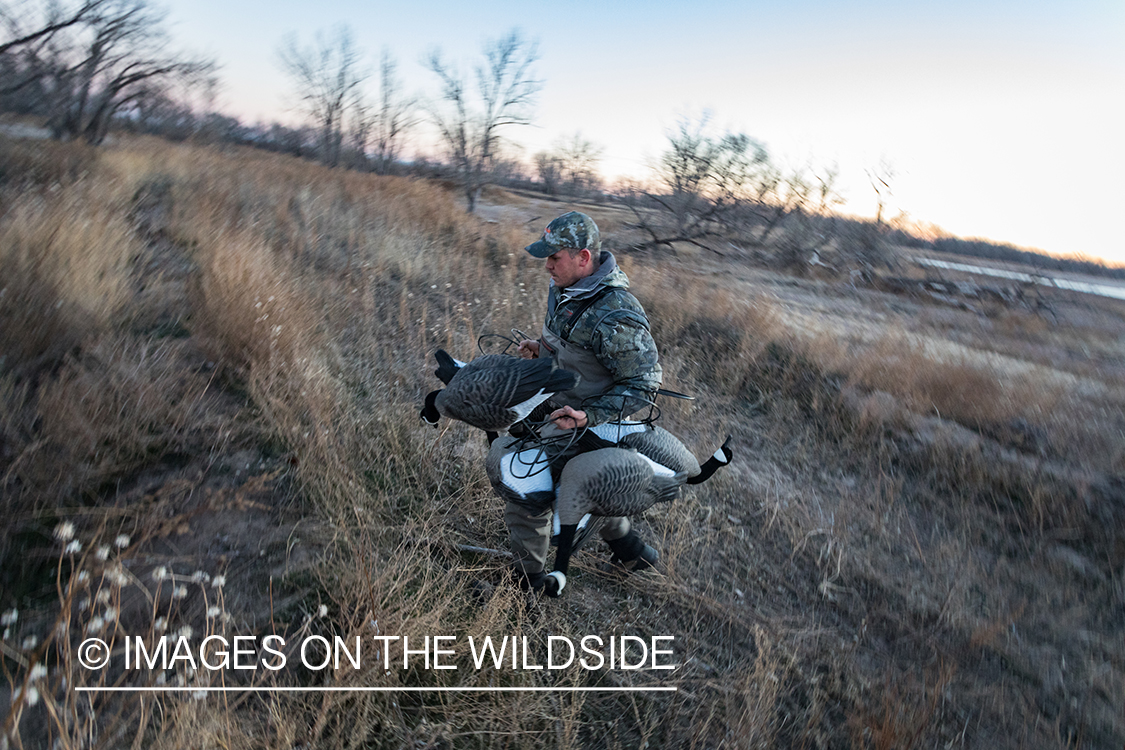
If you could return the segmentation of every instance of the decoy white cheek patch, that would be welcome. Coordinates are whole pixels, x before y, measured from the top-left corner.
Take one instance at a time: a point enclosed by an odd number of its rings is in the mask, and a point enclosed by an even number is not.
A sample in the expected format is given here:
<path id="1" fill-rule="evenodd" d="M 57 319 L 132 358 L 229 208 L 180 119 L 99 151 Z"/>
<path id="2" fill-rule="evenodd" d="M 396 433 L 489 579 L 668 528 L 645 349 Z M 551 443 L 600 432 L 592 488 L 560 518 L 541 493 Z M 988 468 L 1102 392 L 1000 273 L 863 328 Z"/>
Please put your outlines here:
<path id="1" fill-rule="evenodd" d="M 728 463 L 729 459 L 721 447 L 717 449 L 713 455 L 713 458 L 722 463 Z"/>

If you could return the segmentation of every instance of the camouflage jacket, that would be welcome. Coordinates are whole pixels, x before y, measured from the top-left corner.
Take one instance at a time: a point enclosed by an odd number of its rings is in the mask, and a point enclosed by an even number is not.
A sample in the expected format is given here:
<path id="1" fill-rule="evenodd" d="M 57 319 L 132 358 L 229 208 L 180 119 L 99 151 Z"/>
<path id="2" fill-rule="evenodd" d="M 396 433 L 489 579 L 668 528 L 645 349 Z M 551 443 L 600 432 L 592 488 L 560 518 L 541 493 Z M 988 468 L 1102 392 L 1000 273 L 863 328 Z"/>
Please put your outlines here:
<path id="1" fill-rule="evenodd" d="M 561 291 L 550 281 L 545 327 L 569 346 L 577 346 L 593 354 L 595 359 L 612 375 L 613 382 L 601 397 L 590 398 L 583 405 L 591 425 L 618 418 L 624 405 L 624 415 L 629 415 L 647 406 L 647 401 L 628 397 L 633 396 L 651 399 L 662 382 L 662 369 L 658 361 L 658 353 L 650 332 L 648 319 L 639 301 L 628 291 L 629 281 L 611 253 L 602 250 L 598 271 Z"/>

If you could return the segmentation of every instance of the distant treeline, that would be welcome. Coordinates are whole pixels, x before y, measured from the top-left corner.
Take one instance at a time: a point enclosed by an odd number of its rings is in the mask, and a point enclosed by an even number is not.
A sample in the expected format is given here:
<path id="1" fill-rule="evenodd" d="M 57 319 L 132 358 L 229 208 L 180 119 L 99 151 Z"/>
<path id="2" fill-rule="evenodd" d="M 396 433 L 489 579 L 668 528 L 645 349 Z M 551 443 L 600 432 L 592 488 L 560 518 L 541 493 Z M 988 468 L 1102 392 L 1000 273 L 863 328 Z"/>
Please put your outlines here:
<path id="1" fill-rule="evenodd" d="M 1037 252 L 1020 249 L 1011 245 L 976 239 L 942 238 L 926 244 L 936 253 L 954 254 L 992 260 L 1018 263 L 1031 266 L 1042 271 L 1071 272 L 1125 280 L 1125 268 L 1107 266 L 1092 260 L 1060 258 Z"/>
<path id="2" fill-rule="evenodd" d="M 196 142 L 247 146 L 315 160 L 319 148 L 317 130 L 311 127 L 291 128 L 275 122 L 247 125 L 236 118 L 217 113 L 198 114 L 189 107 L 163 96 L 152 96 L 138 100 L 112 118 L 113 128 L 119 131 L 157 135 L 174 141 L 191 140 Z M 885 239 L 888 243 L 917 250 L 1023 264 L 1044 271 L 1080 273 L 1125 281 L 1125 268 L 1107 266 L 1091 260 L 1060 258 L 1006 244 L 977 239 L 943 238 L 931 241 L 896 228 L 888 230 Z M 378 162 L 359 149 L 345 147 L 340 152 L 339 164 L 350 169 L 448 180 L 456 175 L 448 164 L 417 157 L 413 162 L 391 161 Z M 550 186 L 537 178 L 533 171 L 514 161 L 498 159 L 494 167 L 493 182 L 499 185 L 550 194 Z M 21 92 L 19 96 L 7 96 L 0 104 L 0 112 L 46 117 L 45 96 L 32 85 Z M 809 216 L 825 235 L 848 234 L 848 226 L 854 231 L 866 223 L 837 216 Z M 636 200 L 636 196 L 626 193 L 590 191 L 582 195 L 587 200 L 628 202 Z"/>
<path id="3" fill-rule="evenodd" d="M 138 107 L 116 120 L 117 127 L 126 131 L 150 133 L 172 139 L 243 145 L 313 159 L 317 152 L 317 135 L 314 127 L 292 128 L 275 123 L 247 125 L 235 118 L 215 113 L 200 115 L 164 99 L 150 107 Z M 888 229 L 886 240 L 891 244 L 932 252 L 1023 264 L 1044 271 L 1079 273 L 1125 281 L 1125 267 L 1110 267 L 1093 260 L 1061 258 L 1007 244 L 978 239 L 944 238 L 928 241 L 900 228 Z M 406 174 L 430 178 L 452 178 L 452 170 L 440 161 L 417 158 L 412 163 L 396 162 L 378 165 L 361 152 L 344 147 L 341 156 L 341 165 L 364 171 L 374 170 L 387 174 Z M 494 182 L 502 186 L 551 194 L 550 186 L 537 178 L 533 171 L 513 161 L 498 160 L 494 167 Z M 595 191 L 584 193 L 586 199 L 628 202 L 636 196 Z M 828 234 L 845 231 L 839 224 L 864 224 L 835 216 L 822 218 L 833 228 L 821 227 Z"/>

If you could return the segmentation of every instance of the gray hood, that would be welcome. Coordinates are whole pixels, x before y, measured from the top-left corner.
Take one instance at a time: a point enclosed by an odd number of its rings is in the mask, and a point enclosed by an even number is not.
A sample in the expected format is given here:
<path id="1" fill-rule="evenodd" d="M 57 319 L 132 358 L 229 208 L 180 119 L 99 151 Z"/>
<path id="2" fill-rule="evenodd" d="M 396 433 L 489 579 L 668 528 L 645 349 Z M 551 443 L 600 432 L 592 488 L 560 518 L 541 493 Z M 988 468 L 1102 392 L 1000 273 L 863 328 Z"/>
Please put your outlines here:
<path id="1" fill-rule="evenodd" d="M 548 315 L 552 314 L 556 304 L 570 300 L 587 298 L 595 294 L 603 287 L 617 287 L 625 289 L 629 288 L 629 281 L 626 275 L 618 266 L 612 253 L 602 250 L 599 257 L 600 264 L 598 269 L 591 275 L 562 290 L 557 287 L 553 279 L 549 281 Z"/>

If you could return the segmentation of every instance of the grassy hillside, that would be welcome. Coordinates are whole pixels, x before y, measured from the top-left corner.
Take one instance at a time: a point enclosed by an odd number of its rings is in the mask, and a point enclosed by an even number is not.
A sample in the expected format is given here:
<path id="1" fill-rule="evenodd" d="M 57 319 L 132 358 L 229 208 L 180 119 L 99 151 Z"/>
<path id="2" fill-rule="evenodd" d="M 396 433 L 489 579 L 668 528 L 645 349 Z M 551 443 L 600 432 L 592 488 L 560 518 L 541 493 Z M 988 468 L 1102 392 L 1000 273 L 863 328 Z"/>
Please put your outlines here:
<path id="1" fill-rule="evenodd" d="M 539 329 L 545 302 L 545 273 L 522 249 L 552 216 L 572 207 L 497 193 L 473 218 L 440 183 L 333 171 L 263 152 L 130 140 L 98 152 L 71 145 L 0 140 L 0 477 L 6 523 L 0 538 L 5 747 L 219 748 L 468 747 L 1120 747 L 1125 740 L 1125 416 L 1125 309 L 1115 302 L 1059 298 L 1052 321 L 1015 309 L 984 317 L 831 282 L 792 279 L 718 258 L 618 255 L 650 317 L 669 386 L 698 398 L 663 404 L 662 423 L 702 457 L 732 433 L 737 460 L 714 479 L 638 521 L 663 554 L 664 574 L 619 578 L 600 570 L 603 548 L 576 556 L 571 586 L 561 600 L 531 600 L 506 582 L 504 560 L 461 547 L 507 548 L 500 504 L 483 474 L 484 437 L 458 423 L 434 431 L 417 420 L 421 397 L 435 386 L 432 353 L 439 346 L 468 359 L 480 334 Z M 78 664 L 78 643 L 99 635 L 121 654 L 125 635 L 152 642 L 162 634 L 284 636 L 289 645 L 311 635 L 365 640 L 362 668 L 287 669 L 90 671 Z M 524 637 L 540 657 L 550 636 L 674 636 L 674 671 L 473 669 L 466 639 Z M 677 692 L 78 693 L 75 687 L 79 686 L 676 687 Z M 370 650 L 378 636 L 456 636 L 455 670 L 386 667 Z M 591 209 L 608 237 L 624 230 L 625 216 L 605 206 Z"/>

